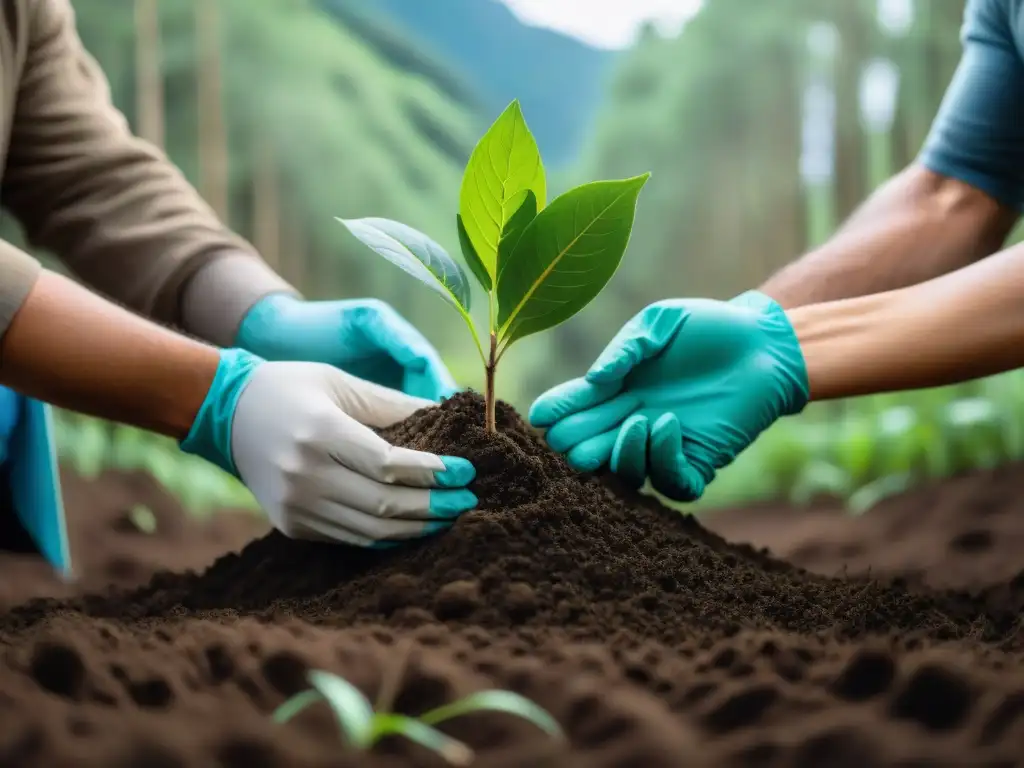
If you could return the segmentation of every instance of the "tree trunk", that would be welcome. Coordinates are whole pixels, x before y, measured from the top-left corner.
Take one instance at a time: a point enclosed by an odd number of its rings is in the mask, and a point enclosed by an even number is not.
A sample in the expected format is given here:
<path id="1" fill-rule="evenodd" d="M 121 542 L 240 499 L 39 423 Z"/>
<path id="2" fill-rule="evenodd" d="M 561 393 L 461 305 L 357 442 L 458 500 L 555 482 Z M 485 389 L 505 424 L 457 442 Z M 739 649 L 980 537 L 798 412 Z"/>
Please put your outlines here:
<path id="1" fill-rule="evenodd" d="M 198 132 L 199 166 L 199 187 L 201 194 L 223 221 L 228 222 L 229 212 L 228 185 L 228 150 L 222 91 L 220 15 L 219 0 L 194 0 L 197 48 L 199 53 L 198 86 L 199 128 Z"/>
<path id="2" fill-rule="evenodd" d="M 281 234 L 281 218 L 279 188 L 279 183 L 272 145 L 261 133 L 256 142 L 255 172 L 253 176 L 253 240 L 254 244 L 268 264 L 277 269 L 280 264 Z"/>
<path id="3" fill-rule="evenodd" d="M 305 294 L 308 266 L 308 243 L 304 229 L 301 223 L 301 216 L 293 209 L 289 207 L 284 210 L 281 220 L 282 232 L 280 258 L 281 274 L 292 285 Z"/>
<path id="4" fill-rule="evenodd" d="M 165 149 L 164 128 L 164 101 L 161 46 L 158 0 L 135 0 L 136 55 L 136 94 L 137 130 L 139 136 L 161 149 Z"/>

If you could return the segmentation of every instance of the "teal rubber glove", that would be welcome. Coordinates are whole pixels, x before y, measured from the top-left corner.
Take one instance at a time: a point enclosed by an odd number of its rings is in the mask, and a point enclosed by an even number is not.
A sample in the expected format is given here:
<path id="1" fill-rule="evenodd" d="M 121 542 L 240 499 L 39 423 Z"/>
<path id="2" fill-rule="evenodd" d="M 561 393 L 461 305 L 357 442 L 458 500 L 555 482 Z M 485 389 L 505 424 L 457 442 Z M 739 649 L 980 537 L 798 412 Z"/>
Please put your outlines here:
<path id="1" fill-rule="evenodd" d="M 315 302 L 308 302 L 285 295 L 272 295 L 258 302 L 244 317 L 234 344 L 272 361 L 301 361 L 327 363 L 365 380 L 435 402 L 456 392 L 458 387 L 436 350 L 423 335 L 386 303 L 374 299 Z"/>
<path id="2" fill-rule="evenodd" d="M 38 552 L 66 578 L 72 577 L 72 565 L 59 474 L 51 407 L 47 404 L 21 395 L 5 387 L 0 387 L 0 460 L 6 472 L 14 515 Z"/>
<path id="3" fill-rule="evenodd" d="M 383 548 L 448 529 L 460 515 L 476 506 L 477 497 L 466 487 L 475 479 L 475 469 L 468 460 L 410 450 L 388 444 L 373 430 L 387 427 L 434 403 L 362 380 L 327 364 L 299 362 L 266 362 L 244 350 L 222 350 L 221 361 L 207 395 L 181 447 L 236 475 L 247 485 L 276 528 L 289 537 L 343 543 L 362 547 Z"/>
<path id="4" fill-rule="evenodd" d="M 566 454 L 570 465 L 581 471 L 594 471 L 607 464 L 626 484 L 639 489 L 649 478 L 654 489 L 673 500 L 692 501 L 700 498 L 718 470 L 726 466 L 778 418 L 801 411 L 809 399 L 807 370 L 793 329 L 782 308 L 763 293 L 749 292 L 729 302 L 701 299 L 683 299 L 653 303 L 631 319 L 609 344 L 585 376 L 550 390 L 534 402 L 528 417 L 534 426 L 548 429 L 546 439 L 554 450 Z"/>

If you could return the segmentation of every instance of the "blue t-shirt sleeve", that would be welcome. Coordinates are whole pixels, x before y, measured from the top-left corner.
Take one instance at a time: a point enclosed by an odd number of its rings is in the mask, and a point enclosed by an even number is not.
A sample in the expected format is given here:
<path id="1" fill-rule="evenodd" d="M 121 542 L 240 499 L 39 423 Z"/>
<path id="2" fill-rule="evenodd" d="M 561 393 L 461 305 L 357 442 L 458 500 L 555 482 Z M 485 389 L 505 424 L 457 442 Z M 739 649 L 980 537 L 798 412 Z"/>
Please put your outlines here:
<path id="1" fill-rule="evenodd" d="M 936 173 L 962 181 L 983 191 L 1008 207 L 1024 211 L 1024 62 L 1014 40 L 1013 22 L 1020 0 L 968 0 L 962 32 L 963 54 L 919 158 L 921 163 Z"/>

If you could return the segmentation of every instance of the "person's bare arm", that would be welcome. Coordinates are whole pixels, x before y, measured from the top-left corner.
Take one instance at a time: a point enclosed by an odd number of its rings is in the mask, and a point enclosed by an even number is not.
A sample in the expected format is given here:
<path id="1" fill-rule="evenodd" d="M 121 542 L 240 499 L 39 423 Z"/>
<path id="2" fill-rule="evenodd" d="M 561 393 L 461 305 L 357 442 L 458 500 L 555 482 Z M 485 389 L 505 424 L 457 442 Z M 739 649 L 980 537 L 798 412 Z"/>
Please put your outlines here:
<path id="1" fill-rule="evenodd" d="M 70 0 L 33 0 L 27 7 L 25 55 L 14 115 L 0 201 L 21 221 L 31 244 L 54 252 L 81 281 L 145 316 L 176 325 L 207 340 L 225 342 L 219 327 L 236 322 L 250 305 L 269 293 L 295 291 L 262 261 L 248 243 L 228 230 L 177 169 L 156 148 L 133 136 L 125 118 L 112 103 L 108 84 L 94 59 L 86 52 L 77 33 Z M 203 278 L 204 290 L 190 318 L 183 315 L 183 297 L 193 279 L 215 267 L 215 275 Z M 5 300 L 0 282 L 0 304 Z"/>
<path id="2" fill-rule="evenodd" d="M 968 0 L 962 33 L 963 55 L 918 161 L 878 190 L 828 243 L 789 266 L 767 281 L 761 289 L 787 308 L 901 288 L 962 268 L 1000 249 L 1024 205 L 1024 62 L 1015 44 L 1012 24 L 1017 23 L 1009 4 L 1001 0 Z"/>
<path id="3" fill-rule="evenodd" d="M 804 356 L 813 401 L 946 385 L 1024 367 L 1024 245 L 1018 245 L 962 270 L 918 285 L 875 295 L 796 308 L 788 312 Z"/>
<path id="4" fill-rule="evenodd" d="M 48 271 L 41 271 L 9 325 L 0 345 L 0 383 L 23 393 L 75 411 L 155 431 L 179 440 L 185 438 L 214 378 L 220 357 L 217 349 L 176 334 L 112 304 L 63 277 Z"/>
<path id="5" fill-rule="evenodd" d="M 865 295 L 913 285 L 971 264 L 1001 248 L 1019 215 L 980 190 L 958 180 L 942 176 L 916 163 L 881 187 L 826 244 L 778 272 L 760 288 L 786 308 Z"/>

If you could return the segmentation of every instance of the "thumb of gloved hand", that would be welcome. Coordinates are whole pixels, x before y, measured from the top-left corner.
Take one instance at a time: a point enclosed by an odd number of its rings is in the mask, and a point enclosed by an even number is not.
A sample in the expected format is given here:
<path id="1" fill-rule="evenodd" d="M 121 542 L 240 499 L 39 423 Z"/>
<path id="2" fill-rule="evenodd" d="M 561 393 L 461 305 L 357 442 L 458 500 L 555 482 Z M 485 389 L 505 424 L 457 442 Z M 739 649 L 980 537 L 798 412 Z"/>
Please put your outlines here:
<path id="1" fill-rule="evenodd" d="M 341 542 L 359 546 L 380 547 L 446 529 L 462 513 L 476 506 L 477 499 L 466 487 L 476 474 L 467 460 L 394 447 L 371 429 L 389 426 L 435 404 L 357 378 L 326 364 L 293 362 L 265 363 L 257 368 L 239 398 L 232 425 L 231 452 L 238 472 L 277 528 L 290 537 Z"/>

